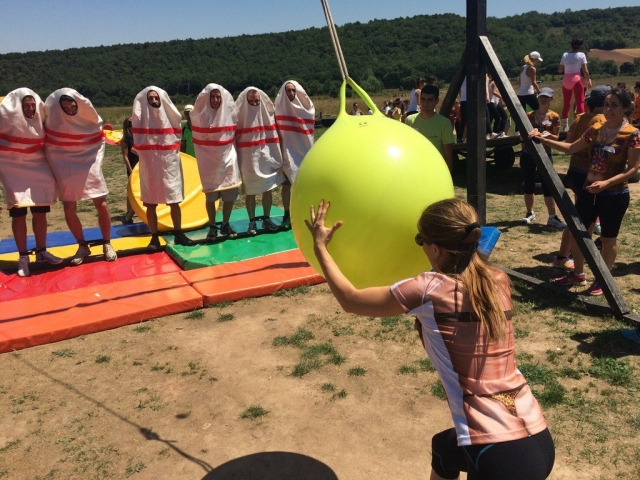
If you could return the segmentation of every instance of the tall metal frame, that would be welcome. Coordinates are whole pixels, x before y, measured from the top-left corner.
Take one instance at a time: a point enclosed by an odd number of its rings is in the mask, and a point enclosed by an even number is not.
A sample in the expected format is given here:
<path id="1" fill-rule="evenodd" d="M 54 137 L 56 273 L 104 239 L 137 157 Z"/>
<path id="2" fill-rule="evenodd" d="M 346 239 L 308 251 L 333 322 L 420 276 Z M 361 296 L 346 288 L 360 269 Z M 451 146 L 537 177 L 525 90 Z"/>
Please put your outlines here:
<path id="1" fill-rule="evenodd" d="M 486 35 L 486 22 L 487 0 L 467 0 L 466 39 L 466 46 L 442 105 L 440 113 L 448 117 L 466 75 L 467 82 L 467 199 L 477 210 L 482 223 L 486 222 L 486 105 L 485 80 L 487 71 L 491 74 L 520 132 L 530 132 L 533 128 L 510 83 Z M 541 144 L 525 138 L 527 149 L 532 155 L 543 181 L 550 187 L 551 193 L 582 253 L 600 285 L 612 311 L 616 317 L 640 324 L 640 318 L 631 312 L 611 274 L 582 222 L 551 161 Z"/>

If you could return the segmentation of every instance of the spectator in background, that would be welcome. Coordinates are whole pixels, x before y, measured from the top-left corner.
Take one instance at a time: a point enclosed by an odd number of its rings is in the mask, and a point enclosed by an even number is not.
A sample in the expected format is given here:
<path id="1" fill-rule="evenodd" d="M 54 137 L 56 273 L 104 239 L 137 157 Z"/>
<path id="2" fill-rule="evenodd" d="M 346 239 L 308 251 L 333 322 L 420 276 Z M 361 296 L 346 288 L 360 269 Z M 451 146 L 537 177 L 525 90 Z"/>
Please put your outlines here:
<path id="1" fill-rule="evenodd" d="M 466 141 L 466 132 L 467 110 L 467 77 L 465 77 L 461 86 L 459 94 L 460 108 L 460 123 L 459 127 L 460 128 L 456 127 L 456 131 L 457 141 L 460 143 Z"/>
<path id="2" fill-rule="evenodd" d="M 132 125 L 131 118 L 128 118 L 123 121 L 123 136 L 121 142 L 121 149 L 127 172 L 127 178 L 131 175 L 133 168 L 138 164 L 139 158 L 137 150 L 134 148 L 133 135 L 131 131 Z M 128 194 L 127 193 L 126 208 L 126 213 L 122 222 L 125 225 L 133 223 L 133 217 L 135 213 L 131 205 Z"/>
<path id="3" fill-rule="evenodd" d="M 364 114 L 360 108 L 358 103 L 354 101 L 352 110 L 350 114 L 353 115 L 359 116 Z"/>
<path id="4" fill-rule="evenodd" d="M 91 199 L 98 214 L 98 221 L 102 236 L 104 259 L 108 261 L 116 261 L 117 255 L 110 243 L 111 219 L 106 197 L 108 190 L 102 171 L 102 166 L 105 150 L 105 142 L 102 126 L 102 119 L 89 100 L 71 88 L 63 88 L 53 92 L 45 102 L 46 117 L 45 124 L 47 134 L 45 145 L 45 154 L 57 181 L 59 199 L 63 202 L 65 219 L 68 227 L 78 244 L 77 251 L 71 260 L 71 265 L 80 265 L 92 253 L 85 239 L 81 222 L 77 214 L 77 201 Z"/>
<path id="5" fill-rule="evenodd" d="M 640 81 L 636 81 L 634 88 L 634 112 L 632 118 L 632 122 L 634 126 L 640 126 Z"/>
<path id="6" fill-rule="evenodd" d="M 571 51 L 563 54 L 560 64 L 558 68 L 559 73 L 564 73 L 562 86 L 563 98 L 563 107 L 561 121 L 561 125 L 562 131 L 568 131 L 568 121 L 572 97 L 572 92 L 575 99 L 575 114 L 582 114 L 585 110 L 584 106 L 585 88 L 582 80 L 581 73 L 587 81 L 587 87 L 591 88 L 592 84 L 587 66 L 587 59 L 585 54 L 579 51 L 584 42 L 582 38 L 573 38 L 571 45 Z"/>
<path id="7" fill-rule="evenodd" d="M 248 87 L 236 98 L 236 106 L 238 118 L 238 128 L 236 136 L 236 146 L 243 185 L 243 192 L 246 196 L 245 201 L 249 218 L 248 235 L 257 235 L 255 214 L 256 200 L 256 195 L 262 194 L 263 220 L 263 229 L 275 231 L 280 228 L 270 218 L 270 212 L 272 204 L 272 191 L 284 182 L 286 177 L 282 169 L 283 161 L 275 119 L 275 108 L 268 96 L 262 91 L 254 87 Z"/>
<path id="8" fill-rule="evenodd" d="M 394 102 L 392 111 L 391 112 L 390 117 L 396 120 L 401 120 L 404 112 L 403 111 L 403 104 L 401 99 L 400 98 L 396 98 Z"/>
<path id="9" fill-rule="evenodd" d="M 489 102 L 488 106 L 490 115 L 493 121 L 493 126 L 492 130 L 494 135 L 493 138 L 501 138 L 507 136 L 504 132 L 507 122 L 507 114 L 504 108 L 505 104 L 497 86 L 489 73 L 488 75 L 489 83 L 488 87 L 489 93 Z"/>
<path id="10" fill-rule="evenodd" d="M 518 83 L 519 87 L 517 93 L 518 98 L 526 113 L 526 107 L 529 106 L 534 111 L 539 110 L 539 105 L 537 95 L 540 91 L 540 88 L 537 82 L 536 69 L 535 67 L 538 63 L 543 61 L 539 52 L 534 51 L 524 57 L 524 64 L 519 75 Z"/>
<path id="11" fill-rule="evenodd" d="M 180 151 L 185 153 L 195 158 L 195 151 L 193 142 L 193 138 L 191 121 L 190 114 L 194 107 L 193 105 L 189 104 L 184 107 L 184 114 L 186 121 L 182 127 L 182 133 Z"/>
<path id="12" fill-rule="evenodd" d="M 423 77 L 418 77 L 415 82 L 415 86 L 412 90 L 410 95 L 408 107 L 405 111 L 407 116 L 412 115 L 418 113 L 419 109 L 420 99 L 420 92 L 422 88 L 426 85 L 426 81 Z"/>
<path id="13" fill-rule="evenodd" d="M 455 139 L 451 125 L 448 119 L 436 112 L 436 108 L 439 102 L 439 89 L 431 84 L 422 88 L 420 96 L 420 113 L 409 115 L 406 120 L 406 124 L 419 132 L 427 138 L 435 147 L 440 152 L 451 172 L 452 167 L 452 147 Z"/>
<path id="14" fill-rule="evenodd" d="M 19 88 L 6 95 L 0 104 L 0 181 L 2 185 L 11 223 L 12 231 L 19 254 L 17 274 L 20 278 L 30 276 L 29 261 L 29 252 L 27 248 L 27 208 L 30 208 L 32 215 L 32 226 L 36 242 L 35 257 L 37 262 L 44 262 L 54 265 L 60 264 L 63 260 L 46 251 L 47 220 L 46 215 L 56 200 L 56 180 L 44 154 L 45 130 L 44 126 L 45 108 L 40 97 L 33 91 L 27 88 Z"/>
<path id="15" fill-rule="evenodd" d="M 391 116 L 392 106 L 391 108 L 391 103 L 389 100 L 385 100 L 384 103 L 383 107 L 381 110 L 382 112 L 385 116 L 389 117 Z"/>

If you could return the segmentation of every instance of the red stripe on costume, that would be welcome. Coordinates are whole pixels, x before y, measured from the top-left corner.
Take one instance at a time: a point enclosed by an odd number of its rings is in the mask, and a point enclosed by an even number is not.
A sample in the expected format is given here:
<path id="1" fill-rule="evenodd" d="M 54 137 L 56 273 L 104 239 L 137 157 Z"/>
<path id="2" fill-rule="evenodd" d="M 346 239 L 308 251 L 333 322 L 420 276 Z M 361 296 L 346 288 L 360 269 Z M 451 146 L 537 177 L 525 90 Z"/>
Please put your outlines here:
<path id="1" fill-rule="evenodd" d="M 43 144 L 45 139 L 36 139 L 21 137 L 16 137 L 0 133 L 0 140 L 4 140 L 10 142 L 24 144 L 33 144 L 31 145 L 39 144 Z"/>
<path id="2" fill-rule="evenodd" d="M 146 128 L 132 128 L 132 133 L 143 134 L 151 134 L 155 135 L 166 134 L 172 134 L 181 135 L 182 131 L 181 128 L 174 128 L 169 128 L 154 129 Z"/>
<path id="3" fill-rule="evenodd" d="M 192 139 L 193 144 L 197 145 L 208 146 L 224 146 L 233 143 L 234 139 L 235 138 L 231 138 L 227 140 L 221 140 L 217 141 L 211 140 L 202 140 L 195 138 Z"/>
<path id="4" fill-rule="evenodd" d="M 198 127 L 192 126 L 191 128 L 193 132 L 202 133 L 219 133 L 235 131 L 237 129 L 237 125 L 229 125 L 231 126 L 215 127 Z"/>
<path id="5" fill-rule="evenodd" d="M 249 133 L 272 131 L 276 130 L 276 125 L 274 124 L 272 125 L 264 126 L 260 126 L 248 128 L 238 129 L 237 131 L 237 135 L 239 135 Z"/>
<path id="6" fill-rule="evenodd" d="M 91 145 L 97 143 L 104 141 L 104 136 L 102 132 L 101 132 L 92 138 L 86 139 L 88 140 L 83 142 L 75 141 L 77 142 L 69 141 L 71 142 L 66 142 L 55 140 L 48 135 L 46 139 L 46 144 L 64 147 L 70 147 Z"/>
<path id="7" fill-rule="evenodd" d="M 288 125 L 284 125 L 278 124 L 278 129 L 281 131 L 288 131 L 305 134 L 310 135 L 314 134 L 315 130 L 314 128 L 309 129 L 305 128 L 292 126 Z"/>
<path id="8" fill-rule="evenodd" d="M 79 140 L 93 137 L 97 135 L 103 135 L 102 129 L 98 132 L 91 133 L 87 134 L 70 134 L 56 131 L 49 129 L 45 127 L 45 131 L 47 135 L 50 135 L 62 138 L 71 139 L 75 139 Z"/>
<path id="9" fill-rule="evenodd" d="M 275 138 L 271 138 L 252 141 L 246 142 L 239 142 L 236 144 L 237 148 L 243 148 L 274 143 L 278 143 L 280 138 L 276 137 Z"/>
<path id="10" fill-rule="evenodd" d="M 15 153 L 30 154 L 35 153 L 44 148 L 44 143 L 40 145 L 36 145 L 32 147 L 29 147 L 25 149 L 20 149 L 12 147 L 8 147 L 3 145 L 0 145 L 0 151 L 17 152 Z"/>
<path id="11" fill-rule="evenodd" d="M 315 119 L 305 119 L 297 117 L 276 115 L 276 117 L 275 115 L 276 122 L 281 121 L 292 122 L 304 124 L 315 124 Z"/>
<path id="12" fill-rule="evenodd" d="M 134 148 L 137 150 L 144 150 L 148 151 L 153 150 L 179 150 L 180 146 L 180 141 L 175 143 L 166 145 L 158 145 L 148 144 L 144 145 L 134 144 Z"/>

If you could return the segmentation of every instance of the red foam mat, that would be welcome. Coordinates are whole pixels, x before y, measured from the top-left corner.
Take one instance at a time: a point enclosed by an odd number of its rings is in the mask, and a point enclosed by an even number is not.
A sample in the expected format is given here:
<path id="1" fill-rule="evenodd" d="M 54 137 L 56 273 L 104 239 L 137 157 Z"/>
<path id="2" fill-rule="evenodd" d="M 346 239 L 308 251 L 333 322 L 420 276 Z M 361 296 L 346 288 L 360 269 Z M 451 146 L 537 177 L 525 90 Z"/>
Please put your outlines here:
<path id="1" fill-rule="evenodd" d="M 312 285 L 324 282 L 323 278 L 307 263 L 299 249 L 297 249 L 239 262 L 208 267 L 181 272 L 184 278 L 202 295 L 204 305 L 227 300 L 237 300 L 245 298 L 267 295 L 279 290 L 292 288 L 304 285 Z"/>
<path id="2" fill-rule="evenodd" d="M 66 292 L 54 293 L 38 297 L 6 301 L 1 304 L 0 315 L 0 353 L 58 341 L 86 334 L 107 330 L 153 318 L 182 312 L 202 307 L 203 303 L 201 294 L 191 287 L 180 273 L 168 273 L 113 283 L 80 288 Z"/>
<path id="3" fill-rule="evenodd" d="M 62 268 L 53 269 L 48 266 L 33 272 L 32 276 L 23 278 L 19 277 L 15 274 L 9 275 L 0 274 L 0 302 L 40 296 L 54 293 L 65 292 L 85 287 L 107 284 L 162 274 L 180 272 L 181 268 L 164 252 L 145 254 L 122 257 L 114 262 L 97 261 L 74 267 L 69 266 Z M 1 309 L 5 308 L 3 303 Z"/>

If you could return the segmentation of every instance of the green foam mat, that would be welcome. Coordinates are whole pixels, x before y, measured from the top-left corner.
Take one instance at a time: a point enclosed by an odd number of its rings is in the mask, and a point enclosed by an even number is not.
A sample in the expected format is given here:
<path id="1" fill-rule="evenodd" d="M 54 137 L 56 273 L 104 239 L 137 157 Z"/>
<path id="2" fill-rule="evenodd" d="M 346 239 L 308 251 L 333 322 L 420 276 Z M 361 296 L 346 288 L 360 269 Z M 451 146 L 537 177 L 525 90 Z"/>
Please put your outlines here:
<path id="1" fill-rule="evenodd" d="M 193 269 L 229 263 L 250 259 L 297 248 L 293 235 L 291 230 L 271 232 L 260 230 L 262 222 L 257 219 L 258 234 L 254 236 L 246 235 L 249 220 L 246 209 L 237 209 L 232 212 L 230 223 L 233 229 L 239 234 L 238 238 L 232 239 L 219 238 L 215 243 L 210 244 L 204 243 L 210 226 L 186 233 L 189 238 L 197 242 L 204 242 L 194 246 L 182 246 L 173 244 L 173 235 L 162 236 L 167 242 L 166 252 L 185 270 Z M 283 210 L 272 207 L 271 212 L 271 217 L 275 224 L 280 224 L 282 220 Z M 261 217 L 263 213 L 261 207 L 256 207 L 256 218 Z M 219 227 L 223 215 L 218 211 L 216 219 Z"/>

